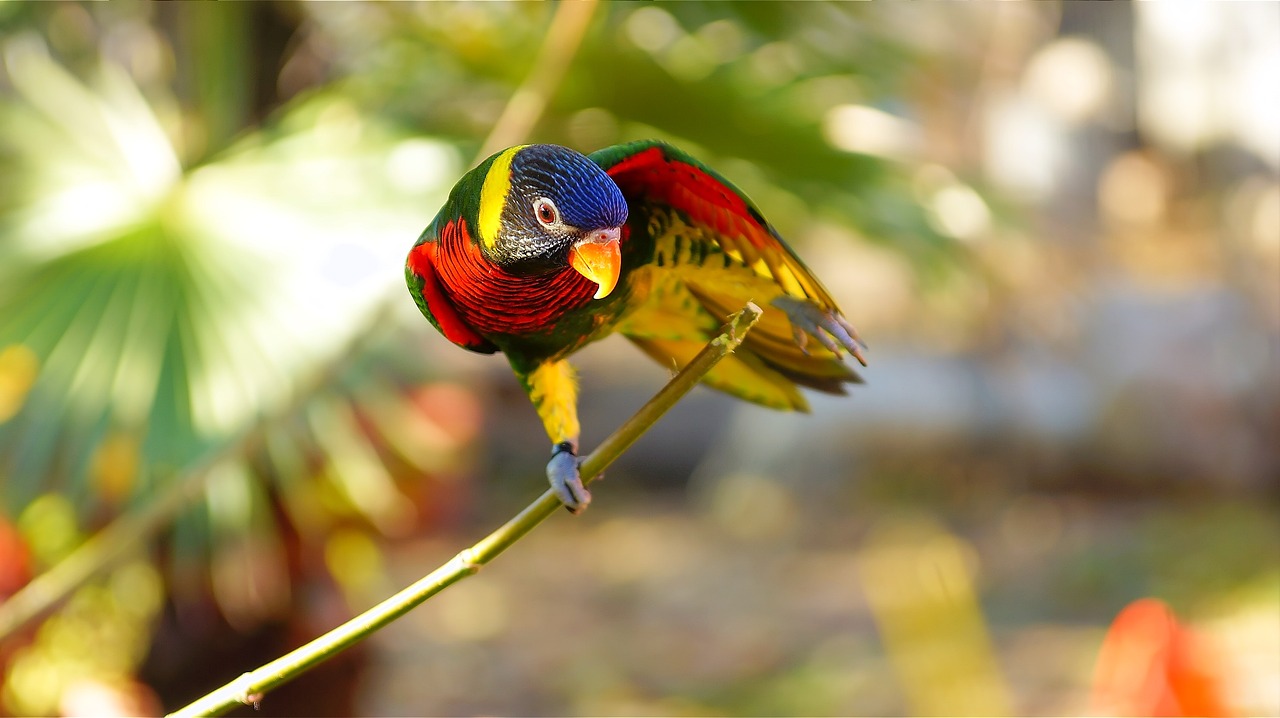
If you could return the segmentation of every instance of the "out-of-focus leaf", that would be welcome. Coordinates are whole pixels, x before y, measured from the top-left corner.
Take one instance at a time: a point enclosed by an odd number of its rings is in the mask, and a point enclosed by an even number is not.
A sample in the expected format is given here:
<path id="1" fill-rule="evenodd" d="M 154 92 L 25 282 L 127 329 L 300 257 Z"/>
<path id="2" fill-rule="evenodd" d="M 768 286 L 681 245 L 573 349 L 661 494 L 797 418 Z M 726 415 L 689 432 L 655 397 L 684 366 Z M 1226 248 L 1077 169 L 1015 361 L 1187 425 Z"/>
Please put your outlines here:
<path id="1" fill-rule="evenodd" d="M 23 131 L 24 144 L 6 143 L 28 166 L 42 168 L 39 198 L 0 219 L 6 228 L 0 292 L 0 346 L 14 346 L 34 357 L 39 371 L 21 408 L 0 427 L 0 452 L 11 476 L 2 499 L 11 507 L 25 506 L 40 488 L 69 490 L 83 508 L 139 484 L 113 466 L 110 483 L 120 491 L 102 493 L 88 483 L 96 460 L 101 481 L 103 456 L 121 457 L 119 436 L 137 436 L 136 473 L 183 465 L 211 442 L 233 434 L 258 414 L 279 405 L 369 321 L 369 311 L 403 282 L 397 268 L 407 240 L 421 230 L 423 196 L 437 203 L 458 166 L 448 146 L 399 136 L 360 116 L 352 105 L 319 95 L 282 117 L 278 134 L 245 140 L 217 161 L 181 175 L 163 132 L 125 73 L 104 62 L 100 83 L 84 86 L 39 49 L 38 41 L 27 37 L 6 53 L 7 68 L 22 96 L 0 107 L 0 123 Z"/>

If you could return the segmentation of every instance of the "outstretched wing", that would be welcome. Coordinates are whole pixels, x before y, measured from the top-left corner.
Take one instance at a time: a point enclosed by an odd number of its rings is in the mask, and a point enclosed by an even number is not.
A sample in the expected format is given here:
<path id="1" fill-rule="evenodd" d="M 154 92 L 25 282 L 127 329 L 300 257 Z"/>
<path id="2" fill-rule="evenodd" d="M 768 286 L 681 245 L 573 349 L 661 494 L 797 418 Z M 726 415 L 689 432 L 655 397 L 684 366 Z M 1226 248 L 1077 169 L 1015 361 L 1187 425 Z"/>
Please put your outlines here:
<path id="1" fill-rule="evenodd" d="M 786 312 L 774 309 L 773 301 L 787 297 L 811 306 L 816 311 L 839 316 L 839 310 L 829 293 L 740 190 L 715 172 L 675 147 L 656 141 L 640 141 L 604 149 L 590 155 L 616 182 L 630 205 L 630 241 L 652 242 L 651 262 L 635 271 L 647 274 L 640 283 L 651 287 L 645 301 L 617 329 L 661 363 L 683 366 L 729 315 L 751 300 L 767 310 L 736 354 L 716 368 L 706 382 L 754 402 L 782 409 L 807 410 L 807 404 L 794 385 L 798 384 L 832 393 L 844 393 L 843 384 L 862 380 L 837 354 L 811 341 L 802 349 Z"/>

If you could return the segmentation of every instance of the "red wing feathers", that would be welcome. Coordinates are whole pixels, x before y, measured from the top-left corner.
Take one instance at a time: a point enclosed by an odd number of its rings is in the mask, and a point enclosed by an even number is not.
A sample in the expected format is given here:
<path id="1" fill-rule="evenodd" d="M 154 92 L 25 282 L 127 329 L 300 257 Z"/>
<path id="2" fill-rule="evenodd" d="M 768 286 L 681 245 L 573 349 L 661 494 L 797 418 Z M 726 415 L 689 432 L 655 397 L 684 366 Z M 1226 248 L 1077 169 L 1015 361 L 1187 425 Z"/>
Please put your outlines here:
<path id="1" fill-rule="evenodd" d="M 834 308 L 834 301 L 803 263 L 781 239 L 755 208 L 730 184 L 691 158 L 685 159 L 673 148 L 656 144 L 625 156 L 610 166 L 606 157 L 598 159 L 631 203 L 644 202 L 669 206 L 710 230 L 709 234 L 726 254 L 774 280 L 789 295 L 812 300 L 824 309 Z"/>

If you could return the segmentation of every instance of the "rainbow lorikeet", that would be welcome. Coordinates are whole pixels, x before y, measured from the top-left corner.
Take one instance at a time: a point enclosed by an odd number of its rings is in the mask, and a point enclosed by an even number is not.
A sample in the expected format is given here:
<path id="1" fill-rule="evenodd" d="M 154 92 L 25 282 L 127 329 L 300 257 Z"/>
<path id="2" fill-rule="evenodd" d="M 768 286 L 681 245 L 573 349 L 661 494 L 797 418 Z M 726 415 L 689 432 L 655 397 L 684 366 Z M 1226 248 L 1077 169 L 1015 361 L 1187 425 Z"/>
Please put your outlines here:
<path id="1" fill-rule="evenodd" d="M 807 411 L 808 406 L 797 385 L 842 395 L 844 384 L 862 380 L 842 359 L 845 350 L 865 365 L 862 342 L 822 285 L 740 190 L 694 158 L 663 142 L 641 141 L 602 149 L 587 156 L 563 147 L 543 144 L 516 146 L 494 154 L 459 180 L 442 209 L 408 253 L 405 278 L 420 310 L 449 341 L 479 353 L 503 352 L 529 396 L 553 444 L 547 479 L 565 505 L 576 514 L 591 500 L 579 477 L 576 375 L 566 358 L 587 344 L 617 331 L 665 367 L 683 367 L 719 329 L 724 319 L 751 300 L 767 310 L 736 353 L 726 358 L 703 379 L 710 386 L 775 409 Z"/>

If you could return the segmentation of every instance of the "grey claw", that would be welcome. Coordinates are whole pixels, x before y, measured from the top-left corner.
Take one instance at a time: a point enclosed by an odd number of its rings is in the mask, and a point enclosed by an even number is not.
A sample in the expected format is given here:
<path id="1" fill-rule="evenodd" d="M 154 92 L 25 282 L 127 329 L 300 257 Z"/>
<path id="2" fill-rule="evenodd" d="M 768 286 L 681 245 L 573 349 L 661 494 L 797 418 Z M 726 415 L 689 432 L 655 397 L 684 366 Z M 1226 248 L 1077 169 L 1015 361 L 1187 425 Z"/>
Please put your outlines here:
<path id="1" fill-rule="evenodd" d="M 853 344 L 849 352 L 864 366 L 868 365 L 862 352 L 868 350 L 867 345 L 860 338 L 857 331 L 849 321 L 840 314 L 834 315 L 835 320 L 847 333 Z"/>
<path id="2" fill-rule="evenodd" d="M 833 339 L 831 333 L 831 328 L 823 324 L 821 327 L 830 333 L 816 332 L 814 334 L 822 345 L 833 353 L 838 357 L 842 357 L 842 346 Z"/>
<path id="3" fill-rule="evenodd" d="M 574 514 L 580 513 L 587 508 L 591 500 L 591 495 L 581 480 L 579 472 L 579 459 L 569 450 L 556 450 L 547 466 L 547 477 L 553 491 L 569 511 Z"/>
<path id="4" fill-rule="evenodd" d="M 790 297 L 779 297 L 771 303 L 786 313 L 792 324 L 796 343 L 805 354 L 809 353 L 806 347 L 808 336 L 813 336 L 827 349 L 838 357 L 842 357 L 842 351 L 847 351 L 865 367 L 866 361 L 863 353 L 866 347 L 859 337 L 855 328 L 841 315 L 832 311 L 824 311 L 809 301 Z"/>

